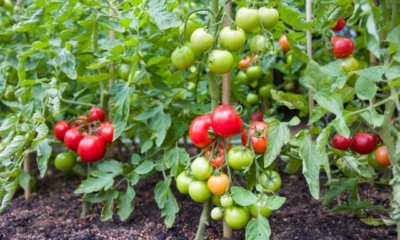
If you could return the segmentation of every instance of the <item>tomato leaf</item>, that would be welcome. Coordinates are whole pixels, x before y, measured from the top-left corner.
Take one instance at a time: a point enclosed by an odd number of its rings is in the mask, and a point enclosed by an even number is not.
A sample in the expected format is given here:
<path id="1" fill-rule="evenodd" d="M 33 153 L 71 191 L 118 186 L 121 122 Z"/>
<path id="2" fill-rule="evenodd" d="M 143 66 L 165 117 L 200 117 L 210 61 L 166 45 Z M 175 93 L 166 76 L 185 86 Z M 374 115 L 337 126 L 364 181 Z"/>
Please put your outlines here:
<path id="1" fill-rule="evenodd" d="M 156 202 L 158 206 L 162 211 L 161 214 L 163 218 L 164 216 L 164 223 L 166 224 L 167 228 L 171 228 L 173 224 L 175 221 L 176 215 L 179 211 L 179 207 L 173 194 L 170 188 L 170 184 L 171 180 L 172 179 L 168 178 L 166 180 L 158 182 L 154 190 L 154 197 Z"/>
<path id="2" fill-rule="evenodd" d="M 312 25 L 311 21 L 310 23 L 306 22 L 306 18 L 305 14 L 301 12 L 297 9 L 290 6 L 284 3 L 280 3 L 278 6 L 278 9 L 281 20 L 287 24 L 289 24 L 293 29 L 298 30 L 305 30 L 309 29 Z"/>
<path id="3" fill-rule="evenodd" d="M 181 25 L 182 23 L 177 16 L 173 12 L 169 12 L 166 5 L 164 0 L 149 0 L 148 5 L 149 9 L 148 10 L 150 17 L 160 30 L 164 30 Z"/>
<path id="4" fill-rule="evenodd" d="M 45 174 L 47 170 L 48 165 L 48 161 L 51 155 L 52 151 L 52 149 L 50 145 L 49 144 L 47 139 L 44 139 L 44 140 L 36 144 L 37 157 L 36 159 L 40 174 L 40 177 L 44 177 Z"/>
<path id="5" fill-rule="evenodd" d="M 252 193 L 252 192 L 241 187 L 239 187 L 233 186 L 231 189 L 231 193 L 233 198 L 235 202 L 241 206 L 248 206 L 256 203 L 257 202 L 257 198 L 255 194 Z"/>
<path id="6" fill-rule="evenodd" d="M 162 158 L 162 162 L 165 166 L 166 167 L 171 169 L 171 173 L 173 176 L 177 176 L 180 172 L 180 167 L 187 164 L 189 162 L 190 158 L 190 157 L 187 151 L 183 148 L 176 147 L 166 152 Z"/>
<path id="7" fill-rule="evenodd" d="M 350 178 L 346 179 L 341 179 L 333 181 L 329 184 L 329 188 L 325 193 L 323 197 L 323 203 L 324 205 L 328 204 L 334 199 L 344 192 L 353 188 L 357 183 L 357 179 L 353 178 Z"/>
<path id="8" fill-rule="evenodd" d="M 106 221 L 112 219 L 113 213 L 114 204 L 114 200 L 118 197 L 118 192 L 116 191 L 108 191 L 104 194 L 103 199 L 104 205 L 101 212 L 101 219 L 102 221 Z"/>
<path id="9" fill-rule="evenodd" d="M 355 92 L 358 98 L 362 100 L 367 100 L 372 99 L 375 95 L 377 91 L 377 87 L 373 79 L 363 77 L 359 77 L 356 82 L 355 87 Z"/>
<path id="10" fill-rule="evenodd" d="M 134 199 L 136 195 L 136 193 L 132 187 L 128 186 L 127 187 L 126 192 L 122 193 L 119 194 L 118 198 L 118 202 L 117 206 L 118 210 L 118 214 L 121 221 L 127 220 L 131 214 L 134 210 Z"/>
<path id="11" fill-rule="evenodd" d="M 19 184 L 18 183 L 18 178 L 16 178 L 0 188 L 3 190 L 0 193 L 1 202 L 0 209 L 0 213 L 3 212 L 6 207 L 14 196 Z"/>
<path id="12" fill-rule="evenodd" d="M 246 239 L 251 240 L 268 240 L 270 237 L 271 233 L 271 229 L 268 220 L 264 217 L 260 215 L 256 218 L 254 218 L 250 220 L 246 227 Z"/>
<path id="13" fill-rule="evenodd" d="M 114 140 L 118 139 L 125 129 L 128 119 L 130 111 L 130 106 L 131 100 L 130 96 L 132 91 L 126 82 L 121 82 L 121 81 L 114 84 L 111 91 L 113 97 L 110 101 L 110 105 L 112 105 L 113 123 L 114 127 L 115 127 L 113 139 Z"/>
<path id="14" fill-rule="evenodd" d="M 336 93 L 328 92 L 320 92 L 322 91 L 318 92 L 314 95 L 314 98 L 320 106 L 330 112 L 334 113 L 338 118 L 342 117 L 343 105 L 342 99 L 340 95 Z"/>
<path id="15" fill-rule="evenodd" d="M 271 195 L 273 196 L 268 196 L 264 198 L 265 200 L 263 202 L 263 206 L 265 206 L 272 210 L 276 210 L 282 207 L 282 206 L 286 200 L 286 198 L 285 197 L 281 197 L 276 195 Z"/>
<path id="16" fill-rule="evenodd" d="M 135 172 L 141 175 L 144 175 L 152 171 L 155 165 L 152 161 L 145 161 L 140 164 L 140 165 L 136 167 Z"/>
<path id="17" fill-rule="evenodd" d="M 274 139 L 274 141 L 268 141 L 267 146 L 267 150 L 264 156 L 264 167 L 267 167 L 273 163 L 273 162 L 280 153 L 281 150 L 283 146 L 289 142 L 291 137 L 290 130 L 287 123 L 282 123 L 276 120 L 275 120 L 268 122 L 268 138 L 270 139 Z"/>
<path id="18" fill-rule="evenodd" d="M 77 73 L 75 68 L 76 66 L 76 60 L 73 54 L 65 48 L 63 48 L 58 51 L 57 50 L 57 55 L 55 59 L 55 63 L 56 63 L 59 68 L 60 66 L 61 71 L 65 73 L 70 79 L 76 79 L 77 77 Z"/>

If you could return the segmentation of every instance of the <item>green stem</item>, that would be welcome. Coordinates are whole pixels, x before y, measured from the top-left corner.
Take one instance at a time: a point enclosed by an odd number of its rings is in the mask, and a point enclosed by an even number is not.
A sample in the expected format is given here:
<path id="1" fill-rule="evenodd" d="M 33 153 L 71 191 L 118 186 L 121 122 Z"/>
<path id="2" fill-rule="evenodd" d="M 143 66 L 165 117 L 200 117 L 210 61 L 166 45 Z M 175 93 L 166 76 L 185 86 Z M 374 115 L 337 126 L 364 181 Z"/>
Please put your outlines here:
<path id="1" fill-rule="evenodd" d="M 393 94 L 392 96 L 385 99 L 381 101 L 371 105 L 367 107 L 353 112 L 349 114 L 351 115 L 356 115 L 361 113 L 372 109 L 382 105 L 390 101 L 392 101 L 400 95 L 400 91 L 398 92 Z"/>
<path id="2" fill-rule="evenodd" d="M 199 226 L 197 230 L 196 235 L 194 239 L 195 240 L 202 240 L 204 239 L 204 235 L 207 219 L 208 221 L 208 214 L 210 209 L 210 205 L 211 205 L 210 201 L 206 201 L 203 205 L 203 207 L 199 221 Z"/>
<path id="3" fill-rule="evenodd" d="M 86 193 L 85 193 L 82 198 L 82 202 L 81 215 L 80 217 L 82 218 L 88 215 L 89 211 L 89 204 L 86 200 Z M 86 179 L 90 178 L 89 177 L 90 168 L 90 164 L 88 162 L 87 164 L 87 168 Z"/>
<path id="4" fill-rule="evenodd" d="M 84 106 L 91 107 L 95 106 L 94 104 L 86 103 L 72 100 L 64 99 L 65 98 L 60 98 L 61 101 L 69 104 L 81 105 Z"/>

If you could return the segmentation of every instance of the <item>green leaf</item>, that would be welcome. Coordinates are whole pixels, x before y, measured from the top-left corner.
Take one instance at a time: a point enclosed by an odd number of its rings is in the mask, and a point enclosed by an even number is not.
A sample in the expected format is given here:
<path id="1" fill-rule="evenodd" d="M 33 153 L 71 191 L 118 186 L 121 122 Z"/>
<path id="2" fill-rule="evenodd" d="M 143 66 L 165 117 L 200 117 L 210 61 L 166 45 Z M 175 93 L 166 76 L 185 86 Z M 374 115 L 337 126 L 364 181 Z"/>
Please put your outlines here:
<path id="1" fill-rule="evenodd" d="M 384 121 L 384 116 L 378 113 L 374 110 L 368 110 L 370 111 L 366 111 L 360 114 L 364 120 L 365 120 L 370 124 L 375 127 L 380 127 L 383 125 Z"/>
<path id="2" fill-rule="evenodd" d="M 146 152 L 153 147 L 153 143 L 152 139 L 149 139 L 146 141 L 142 144 L 141 144 L 140 148 L 141 146 L 141 153 L 145 153 Z"/>
<path id="3" fill-rule="evenodd" d="M 348 190 L 351 190 L 357 184 L 357 180 L 353 178 L 349 178 L 347 179 L 341 179 L 336 181 L 332 181 L 330 185 L 329 184 L 329 189 L 326 191 L 323 197 L 323 203 L 324 205 L 328 204 L 334 199 L 344 192 Z"/>
<path id="4" fill-rule="evenodd" d="M 15 178 L 15 179 L 4 186 L 2 186 L 3 191 L 1 191 L 0 194 L 1 194 L 0 197 L 2 198 L 0 208 L 0 213 L 4 211 L 6 207 L 10 202 L 15 194 L 15 193 L 18 188 L 18 178 Z M 4 196 L 2 192 L 6 192 L 5 193 Z"/>
<path id="5" fill-rule="evenodd" d="M 250 191 L 247 190 L 241 187 L 239 187 L 233 186 L 231 189 L 231 193 L 233 198 L 235 202 L 241 206 L 248 206 L 256 203 L 257 201 L 257 196 Z"/>
<path id="6" fill-rule="evenodd" d="M 139 164 L 141 159 L 139 155 L 135 153 L 134 152 L 131 156 L 131 162 L 129 162 L 133 165 L 135 165 Z"/>
<path id="7" fill-rule="evenodd" d="M 375 67 L 371 67 L 356 71 L 354 72 L 361 77 L 371 80 L 375 81 L 376 82 L 380 82 L 382 79 L 382 77 L 385 72 L 385 67 L 383 66 L 373 66 Z M 367 83 L 366 84 L 367 86 Z"/>
<path id="8" fill-rule="evenodd" d="M 276 210 L 282 207 L 282 206 L 286 200 L 286 198 L 285 197 L 281 197 L 276 195 L 271 195 L 273 196 L 268 196 L 264 198 L 263 205 L 264 206 L 265 206 L 272 210 Z"/>
<path id="9" fill-rule="evenodd" d="M 375 83 L 372 79 L 363 77 L 359 77 L 356 82 L 355 87 L 355 92 L 358 98 L 362 100 L 367 100 L 371 99 L 375 96 L 377 91 L 377 87 Z"/>
<path id="10" fill-rule="evenodd" d="M 155 165 L 154 164 L 152 161 L 146 161 L 142 162 L 137 168 L 136 166 L 135 172 L 141 175 L 144 175 L 152 171 Z"/>
<path id="11" fill-rule="evenodd" d="M 118 210 L 118 214 L 121 221 L 123 221 L 127 220 L 133 211 L 134 209 L 134 199 L 136 195 L 136 193 L 132 187 L 129 186 L 128 185 L 125 193 L 120 193 L 118 197 L 118 202 L 117 206 Z"/>
<path id="12" fill-rule="evenodd" d="M 114 84 L 111 90 L 113 97 L 110 101 L 110 103 L 113 107 L 111 111 L 113 116 L 113 120 L 114 132 L 113 140 L 117 140 L 124 131 L 128 121 L 130 110 L 131 99 L 130 97 L 132 90 L 126 82 L 119 81 Z"/>
<path id="13" fill-rule="evenodd" d="M 284 3 L 280 3 L 278 6 L 279 15 L 281 20 L 292 27 L 293 29 L 298 30 L 306 30 L 310 28 L 311 28 L 312 24 L 311 22 L 306 22 L 305 14 L 301 12 L 297 9 L 290 6 Z"/>
<path id="14" fill-rule="evenodd" d="M 0 159 L 4 159 L 9 158 L 15 153 L 23 149 L 24 146 L 27 140 L 25 136 L 24 136 L 19 135 L 15 136 L 10 144 L 8 144 L 6 148 L 0 152 Z"/>
<path id="15" fill-rule="evenodd" d="M 273 163 L 273 162 L 280 153 L 281 150 L 283 146 L 289 142 L 291 137 L 290 130 L 287 124 L 288 123 L 282 123 L 276 120 L 272 120 L 274 121 L 269 122 L 267 132 L 268 130 L 268 138 L 270 139 L 274 139 L 274 141 L 268 141 L 267 146 L 267 150 L 264 156 L 264 167 L 268 167 L 269 165 Z"/>
<path id="16" fill-rule="evenodd" d="M 165 30 L 174 27 L 180 26 L 182 23 L 177 16 L 172 12 L 168 12 L 166 4 L 164 0 L 149 0 L 148 5 L 149 9 L 148 10 L 151 20 L 155 23 L 160 30 Z"/>
<path id="17" fill-rule="evenodd" d="M 321 89 L 323 88 L 324 82 L 325 81 L 329 79 L 328 77 L 321 67 L 318 63 L 312 60 L 310 61 L 309 61 L 306 68 L 304 72 L 304 77 L 302 80 L 302 82 L 306 87 L 311 89 L 312 91 L 317 92 Z"/>
<path id="18" fill-rule="evenodd" d="M 108 73 L 98 73 L 100 74 L 91 75 L 79 76 L 77 77 L 77 81 L 81 82 L 90 83 L 97 83 L 101 81 L 109 80 L 111 77 L 112 76 Z"/>
<path id="19" fill-rule="evenodd" d="M 152 118 L 151 119 L 149 124 L 151 128 L 156 134 L 156 144 L 159 148 L 163 142 L 166 136 L 167 130 L 170 128 L 171 124 L 171 118 L 169 113 L 164 113 L 163 109 L 160 110 L 160 111 L 156 113 L 156 115 Z"/>
<path id="20" fill-rule="evenodd" d="M 26 172 L 23 170 L 20 171 L 18 182 L 19 180 L 19 185 L 24 189 L 28 189 L 28 188 L 30 185 L 31 178 L 30 174 Z"/>
<path id="21" fill-rule="evenodd" d="M 317 149 L 314 142 L 312 140 L 310 135 L 303 132 L 301 139 L 301 143 L 299 151 L 299 155 L 303 160 L 303 173 L 309 186 L 310 192 L 313 197 L 318 200 L 319 198 L 319 178 L 320 162 L 320 158 L 321 154 Z"/>
<path id="22" fill-rule="evenodd" d="M 254 218 L 249 221 L 246 227 L 246 240 L 266 240 L 270 239 L 271 233 L 271 229 L 269 224 L 267 218 L 264 217 L 260 215 L 256 218 Z"/>
<path id="23" fill-rule="evenodd" d="M 104 205 L 101 212 L 101 219 L 102 221 L 106 221 L 112 219 L 113 213 L 114 201 L 118 196 L 118 192 L 116 191 L 108 191 L 110 192 L 106 192 L 104 196 Z"/>
<path id="24" fill-rule="evenodd" d="M 360 220 L 364 223 L 368 225 L 376 227 L 383 226 L 392 226 L 396 225 L 396 221 L 395 221 L 391 219 L 373 218 L 361 218 Z"/>
<path id="25" fill-rule="evenodd" d="M 287 107 L 290 109 L 296 109 L 300 111 L 301 111 L 301 115 L 305 116 L 308 112 L 308 101 L 306 97 L 304 95 L 292 93 L 289 93 L 281 91 L 271 90 L 271 94 L 273 99 L 278 103 Z"/>
<path id="26" fill-rule="evenodd" d="M 45 174 L 47 170 L 48 165 L 48 161 L 52 153 L 52 149 L 50 145 L 49 144 L 47 139 L 44 139 L 44 140 L 40 142 L 36 145 L 37 157 L 36 159 L 40 174 L 40 177 L 44 177 Z"/>
<path id="27" fill-rule="evenodd" d="M 171 169 L 171 175 L 173 176 L 177 176 L 180 172 L 179 173 L 180 166 L 184 165 L 189 162 L 190 158 L 190 157 L 187 151 L 183 148 L 176 147 L 172 149 L 171 149 L 164 154 L 163 159 L 163 163 L 166 167 Z"/>
<path id="28" fill-rule="evenodd" d="M 171 179 L 169 178 L 164 181 L 162 181 L 158 182 L 154 190 L 154 197 L 156 202 L 158 206 L 162 211 L 161 215 L 164 217 L 164 223 L 166 224 L 167 228 L 171 228 L 173 224 L 175 221 L 176 215 L 179 211 L 179 207 L 173 194 L 170 188 L 170 183 Z"/>
<path id="29" fill-rule="evenodd" d="M 342 117 L 343 105 L 342 99 L 340 95 L 336 93 L 328 92 L 330 93 L 322 92 L 317 92 L 314 96 L 314 98 L 320 106 L 328 111 L 334 113 L 338 118 Z"/>
<path id="30" fill-rule="evenodd" d="M 75 68 L 76 66 L 76 60 L 73 54 L 65 48 L 64 48 L 57 51 L 57 55 L 55 59 L 55 63 L 56 63 L 59 68 L 60 66 L 61 71 L 65 73 L 70 79 L 76 79 L 77 77 L 77 73 Z"/>
<path id="31" fill-rule="evenodd" d="M 114 176 L 106 173 L 100 172 L 96 172 L 96 177 L 90 177 L 82 182 L 78 188 L 78 189 L 74 192 L 78 194 L 81 193 L 88 193 L 97 192 L 101 190 L 102 189 L 109 189 L 114 183 Z"/>
<path id="32" fill-rule="evenodd" d="M 328 181 L 332 180 L 331 179 L 331 176 L 330 165 L 327 152 L 326 151 L 326 147 L 330 139 L 331 131 L 331 125 L 329 125 L 325 128 L 324 128 L 317 138 L 316 141 L 316 147 L 321 154 L 320 153 L 321 159 L 321 164 L 323 167 L 328 177 Z"/>

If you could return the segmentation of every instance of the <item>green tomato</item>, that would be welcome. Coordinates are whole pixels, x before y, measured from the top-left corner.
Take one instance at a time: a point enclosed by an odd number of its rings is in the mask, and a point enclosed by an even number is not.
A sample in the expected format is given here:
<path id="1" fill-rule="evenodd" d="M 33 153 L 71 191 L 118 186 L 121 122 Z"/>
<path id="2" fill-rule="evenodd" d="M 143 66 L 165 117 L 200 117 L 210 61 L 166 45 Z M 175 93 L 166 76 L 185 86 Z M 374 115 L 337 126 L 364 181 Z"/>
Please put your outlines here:
<path id="1" fill-rule="evenodd" d="M 196 51 L 203 52 L 210 48 L 212 46 L 213 42 L 213 35 L 209 33 L 203 28 L 197 28 L 192 34 L 190 38 L 190 40 L 192 48 L 196 50 Z"/>
<path id="2" fill-rule="evenodd" d="M 234 63 L 234 59 L 232 55 L 229 51 L 221 50 L 214 50 L 210 53 L 209 58 L 209 60 L 208 60 L 210 71 L 216 73 L 223 73 L 221 74 L 228 73 L 233 67 Z"/>
<path id="3" fill-rule="evenodd" d="M 256 88 L 258 86 L 259 82 L 258 80 L 253 80 L 255 81 L 250 82 L 249 86 L 253 88 Z"/>
<path id="4" fill-rule="evenodd" d="M 225 213 L 224 220 L 227 225 L 231 228 L 235 230 L 238 230 L 244 228 L 247 224 L 250 218 L 250 215 L 247 208 L 234 206 L 234 207 L 229 208 L 225 209 Z"/>
<path id="5" fill-rule="evenodd" d="M 185 171 L 182 171 L 176 178 L 176 185 L 179 192 L 183 194 L 188 194 L 189 192 L 189 186 L 192 181 L 193 181 L 191 177 L 187 175 Z"/>
<path id="6" fill-rule="evenodd" d="M 54 161 L 55 168 L 65 173 L 71 173 L 76 162 L 76 159 L 73 153 L 69 151 L 68 152 L 64 152 L 57 155 Z"/>
<path id="7" fill-rule="evenodd" d="M 260 17 L 262 25 L 266 28 L 269 29 L 273 28 L 278 22 L 279 20 L 279 13 L 276 9 L 272 8 L 260 7 L 258 10 Z"/>
<path id="8" fill-rule="evenodd" d="M 295 87 L 295 85 L 294 81 L 289 81 L 285 83 L 283 87 L 284 89 L 284 90 L 288 91 L 292 91 Z"/>
<path id="9" fill-rule="evenodd" d="M 11 85 L 7 86 L 4 96 L 4 98 L 8 101 L 12 101 L 16 99 L 15 91 L 15 87 Z"/>
<path id="10" fill-rule="evenodd" d="M 343 71 L 347 73 L 358 70 L 360 69 L 360 65 L 357 59 L 356 60 L 353 56 L 349 56 L 341 61 L 341 67 Z"/>
<path id="11" fill-rule="evenodd" d="M 256 66 L 252 66 L 248 68 L 246 72 L 247 76 L 248 79 L 253 80 L 259 80 L 257 79 L 261 78 L 262 74 L 263 74 L 261 66 L 257 65 Z"/>
<path id="12" fill-rule="evenodd" d="M 266 37 L 262 35 L 257 35 L 253 37 L 250 42 L 250 50 L 254 53 L 262 53 L 267 51 L 271 48 L 271 44 L 267 37 Z"/>
<path id="13" fill-rule="evenodd" d="M 258 203 L 248 206 L 250 213 L 253 217 L 257 217 L 259 213 L 263 216 L 265 217 L 269 217 L 272 213 L 272 210 L 265 206 L 264 206 L 263 202 L 259 201 L 256 202 Z M 260 208 L 260 212 L 259 210 Z"/>
<path id="14" fill-rule="evenodd" d="M 373 153 L 368 154 L 368 163 L 373 169 L 377 170 L 381 170 L 385 168 L 385 166 L 380 165 L 377 161 L 375 156 L 375 152 L 371 152 Z"/>
<path id="15" fill-rule="evenodd" d="M 215 195 L 213 193 L 212 198 L 212 202 L 214 206 L 221 206 L 221 196 Z"/>
<path id="16" fill-rule="evenodd" d="M 193 65 L 195 58 L 194 54 L 191 48 L 187 46 L 183 46 L 174 50 L 171 56 L 171 60 L 173 65 L 178 69 L 186 69 Z"/>
<path id="17" fill-rule="evenodd" d="M 194 181 L 190 183 L 189 188 L 189 194 L 193 201 L 198 202 L 200 203 L 205 202 L 211 197 L 211 193 L 208 188 L 207 183 L 208 182 L 202 181 Z"/>
<path id="18" fill-rule="evenodd" d="M 238 10 L 236 14 L 235 19 L 236 24 L 246 32 L 250 32 L 259 26 L 260 22 L 260 18 L 259 13 L 257 9 L 253 9 L 245 8 L 243 7 Z"/>
<path id="19" fill-rule="evenodd" d="M 221 220 L 223 217 L 222 211 L 220 207 L 216 207 L 212 209 L 211 214 L 210 214 L 212 219 L 215 220 Z"/>
<path id="20" fill-rule="evenodd" d="M 220 205 L 225 208 L 228 208 L 232 207 L 234 202 L 232 197 L 228 195 L 223 195 L 222 197 L 221 195 L 220 201 Z"/>
<path id="21" fill-rule="evenodd" d="M 182 35 L 184 30 L 185 30 L 184 39 L 186 40 L 190 40 L 190 38 L 193 32 L 201 26 L 202 25 L 194 21 L 190 20 L 187 21 L 186 29 L 184 29 L 184 24 L 182 24 L 179 28 L 180 35 L 181 33 Z"/>
<path id="22" fill-rule="evenodd" d="M 236 170 L 243 170 L 249 167 L 252 163 L 254 158 L 254 154 L 251 150 L 244 146 L 233 146 L 228 152 L 227 160 L 230 167 Z"/>
<path id="23" fill-rule="evenodd" d="M 259 91 L 259 95 L 266 98 L 270 98 L 271 96 L 271 90 L 275 89 L 273 84 L 267 84 L 267 85 L 260 87 Z"/>
<path id="24" fill-rule="evenodd" d="M 236 51 L 244 47 L 246 39 L 246 35 L 244 31 L 240 29 L 235 30 L 227 26 L 225 27 L 224 27 L 220 33 L 220 38 L 224 47 L 225 47 L 230 51 Z"/>
<path id="25" fill-rule="evenodd" d="M 248 93 L 247 97 L 246 98 L 247 103 L 251 105 L 257 104 L 259 102 L 259 98 L 257 94 L 253 93 Z"/>
<path id="26" fill-rule="evenodd" d="M 209 162 L 206 158 L 202 157 L 198 157 L 192 162 L 191 167 L 191 174 L 199 180 L 205 180 L 209 178 L 211 176 L 213 169 L 212 165 Z"/>
<path id="27" fill-rule="evenodd" d="M 239 71 L 236 78 L 238 82 L 243 84 L 247 84 L 249 80 L 246 73 L 242 71 Z"/>
<path id="28" fill-rule="evenodd" d="M 261 186 L 265 189 L 263 190 L 275 192 L 279 190 L 281 186 L 282 183 L 281 178 L 278 172 L 268 170 L 266 171 L 260 175 L 260 180 Z"/>
<path id="29" fill-rule="evenodd" d="M 128 80 L 130 69 L 129 65 L 127 64 L 121 64 L 117 67 L 116 71 L 118 78 L 119 78 L 126 81 L 127 80 Z"/>

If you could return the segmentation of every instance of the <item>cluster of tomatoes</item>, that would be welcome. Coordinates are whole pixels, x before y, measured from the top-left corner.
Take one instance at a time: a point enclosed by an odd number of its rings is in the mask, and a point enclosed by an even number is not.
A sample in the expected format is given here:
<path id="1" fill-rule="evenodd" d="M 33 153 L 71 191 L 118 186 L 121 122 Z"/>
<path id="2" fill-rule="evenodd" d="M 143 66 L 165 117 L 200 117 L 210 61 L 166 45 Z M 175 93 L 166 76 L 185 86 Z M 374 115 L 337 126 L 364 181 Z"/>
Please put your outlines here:
<path id="1" fill-rule="evenodd" d="M 342 150 L 347 150 L 350 148 L 355 152 L 361 154 L 371 154 L 375 149 L 375 154 L 369 158 L 369 162 L 371 166 L 375 168 L 380 167 L 386 167 L 390 165 L 390 161 L 388 153 L 386 146 L 380 146 L 376 148 L 377 143 L 381 138 L 377 135 L 373 135 L 368 133 L 362 132 L 358 132 L 352 137 L 346 137 L 339 134 L 335 134 L 332 139 L 332 145 L 335 149 Z"/>
<path id="2" fill-rule="evenodd" d="M 204 150 L 201 154 L 193 160 L 188 168 L 177 176 L 176 180 L 176 184 L 179 191 L 184 194 L 189 194 L 192 199 L 196 202 L 203 202 L 207 201 L 211 198 L 216 207 L 211 212 L 211 217 L 216 220 L 224 219 L 227 225 L 233 229 L 240 229 L 245 227 L 250 218 L 250 215 L 256 217 L 259 212 L 266 217 L 270 215 L 272 211 L 263 205 L 262 196 L 257 204 L 246 207 L 240 206 L 234 202 L 232 197 L 229 193 L 231 182 L 230 176 L 226 173 L 229 168 L 238 171 L 247 171 L 255 160 L 255 154 L 261 154 L 265 153 L 267 146 L 267 124 L 262 121 L 255 121 L 250 124 L 248 129 L 244 128 L 244 123 L 233 107 L 226 104 L 218 106 L 211 114 L 206 114 L 196 117 L 192 122 L 189 129 L 189 135 L 193 144 Z M 266 192 L 275 192 L 281 187 L 281 179 L 278 173 L 274 171 L 266 170 L 260 174 L 260 183 Z M 241 133 L 242 145 L 230 147 L 226 144 L 226 140 Z"/>
<path id="3" fill-rule="evenodd" d="M 113 139 L 114 129 L 112 123 L 105 121 L 106 113 L 101 107 L 92 107 L 87 116 L 83 115 L 78 117 L 78 119 L 74 120 L 71 125 L 67 121 L 63 120 L 57 122 L 54 127 L 54 136 L 60 141 L 64 142 L 65 146 L 74 152 L 77 152 L 83 162 L 94 162 L 102 159 L 106 152 L 106 143 L 112 143 Z M 72 170 L 73 165 L 71 160 L 73 157 L 73 152 L 66 152 L 58 155 L 55 160 L 56 167 L 63 171 Z"/>

